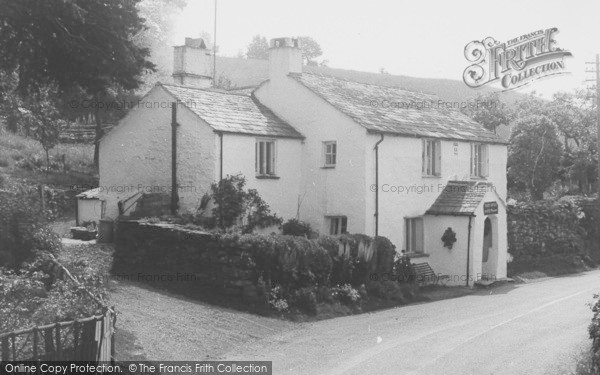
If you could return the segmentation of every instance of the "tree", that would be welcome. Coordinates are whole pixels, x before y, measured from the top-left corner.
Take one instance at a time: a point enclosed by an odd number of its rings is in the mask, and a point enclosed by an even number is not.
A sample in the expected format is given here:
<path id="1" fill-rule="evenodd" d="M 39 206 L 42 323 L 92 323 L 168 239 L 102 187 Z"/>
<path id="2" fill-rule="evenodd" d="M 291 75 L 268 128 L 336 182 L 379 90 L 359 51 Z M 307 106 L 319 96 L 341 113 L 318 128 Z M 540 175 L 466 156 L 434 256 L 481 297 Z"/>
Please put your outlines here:
<path id="1" fill-rule="evenodd" d="M 543 199 L 543 193 L 554 181 L 558 172 L 561 155 L 560 151 L 562 146 L 558 138 L 556 125 L 546 116 L 533 114 L 519 119 L 516 122 L 510 140 L 508 160 L 508 174 L 511 179 L 524 185 L 530 192 L 533 199 L 539 200 Z"/>
<path id="2" fill-rule="evenodd" d="M 61 1 L 23 0 L 18 1 L 0 0 L 0 46 L 0 69 L 9 72 L 18 72 L 18 92 L 25 96 L 37 92 L 43 87 L 56 84 L 59 94 L 79 88 L 89 97 L 98 101 L 120 89 L 131 90 L 140 87 L 142 73 L 155 70 L 155 66 L 148 59 L 151 51 L 136 44 L 133 39 L 145 28 L 144 19 L 140 17 L 137 7 L 140 0 L 67 0 Z M 101 119 L 97 115 L 95 159 L 96 166 L 98 161 L 98 144 L 102 134 Z"/>
<path id="3" fill-rule="evenodd" d="M 506 105 L 499 98 L 497 93 L 492 93 L 487 95 L 478 95 L 477 97 L 471 105 L 464 107 L 460 110 L 475 121 L 482 125 L 487 129 L 495 132 L 499 125 L 508 125 L 511 120 L 513 115 Z"/>
<path id="4" fill-rule="evenodd" d="M 250 43 L 247 48 L 246 57 L 249 59 L 261 59 L 263 60 L 268 59 L 269 55 L 268 51 L 269 49 L 269 45 L 267 41 L 266 37 L 259 35 L 255 35 Z"/>
<path id="5" fill-rule="evenodd" d="M 56 87 L 50 86 L 39 89 L 38 93 L 34 94 L 28 102 L 23 104 L 23 107 L 18 108 L 22 119 L 33 132 L 34 136 L 40 143 L 45 151 L 46 159 L 46 174 L 48 174 L 50 167 L 49 151 L 59 143 L 61 130 L 66 124 L 61 115 L 53 99 L 57 97 L 56 92 Z"/>
<path id="6" fill-rule="evenodd" d="M 302 56 L 304 61 L 307 66 L 316 58 L 323 54 L 322 50 L 319 44 L 312 37 L 306 36 L 302 36 L 304 37 L 299 37 L 300 45 L 302 52 Z"/>
<path id="7" fill-rule="evenodd" d="M 150 61 L 156 65 L 156 72 L 146 74 L 144 78 L 145 83 L 142 91 L 146 91 L 152 87 L 157 82 L 171 77 L 173 65 L 173 51 L 170 42 L 174 33 L 174 29 L 176 17 L 186 6 L 188 0 L 141 0 L 138 5 L 139 14 L 144 20 L 145 28 L 139 31 L 132 39 L 135 44 L 141 47 L 147 48 L 150 52 Z"/>

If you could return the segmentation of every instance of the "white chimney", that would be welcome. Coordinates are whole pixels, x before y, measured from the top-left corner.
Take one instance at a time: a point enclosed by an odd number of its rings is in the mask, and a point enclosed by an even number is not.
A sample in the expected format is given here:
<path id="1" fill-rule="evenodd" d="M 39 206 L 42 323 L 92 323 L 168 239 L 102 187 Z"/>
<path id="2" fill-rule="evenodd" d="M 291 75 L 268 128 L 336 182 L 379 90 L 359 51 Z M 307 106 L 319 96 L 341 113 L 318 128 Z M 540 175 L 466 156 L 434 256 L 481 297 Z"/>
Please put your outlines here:
<path id="1" fill-rule="evenodd" d="M 199 38 L 185 38 L 185 44 L 181 46 L 174 46 L 174 66 L 172 75 L 175 83 L 180 85 L 191 86 L 206 88 L 212 86 L 212 76 L 213 60 L 211 51 L 207 49 L 203 39 Z"/>
<path id="2" fill-rule="evenodd" d="M 276 38 L 270 40 L 269 59 L 269 75 L 270 79 L 275 79 L 286 76 L 290 73 L 302 74 L 302 54 L 300 48 L 300 40 L 297 38 Z"/>

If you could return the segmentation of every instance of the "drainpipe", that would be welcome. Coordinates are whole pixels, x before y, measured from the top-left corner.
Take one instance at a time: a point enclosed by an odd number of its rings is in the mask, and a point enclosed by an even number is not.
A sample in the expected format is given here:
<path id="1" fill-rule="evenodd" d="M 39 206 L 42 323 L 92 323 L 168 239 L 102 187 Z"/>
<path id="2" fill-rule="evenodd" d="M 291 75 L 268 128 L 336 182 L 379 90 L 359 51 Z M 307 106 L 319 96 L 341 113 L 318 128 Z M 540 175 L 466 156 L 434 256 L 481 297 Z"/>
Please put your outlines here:
<path id="1" fill-rule="evenodd" d="M 220 147 L 220 159 L 219 163 L 220 163 L 219 169 L 220 171 L 219 180 L 220 182 L 223 178 L 223 133 L 221 132 L 219 132 L 219 140 L 220 144 L 219 149 Z"/>
<path id="2" fill-rule="evenodd" d="M 172 114 L 171 129 L 172 151 L 172 164 L 171 168 L 172 172 L 171 180 L 171 204 L 170 206 L 172 215 L 176 215 L 178 207 L 179 198 L 178 194 L 177 181 L 177 120 L 177 102 L 172 102 Z"/>
<path id="3" fill-rule="evenodd" d="M 473 215 L 469 215 L 468 229 L 467 248 L 467 252 L 466 273 L 466 286 L 469 286 L 470 266 L 470 241 L 471 237 L 472 219 Z"/>
<path id="4" fill-rule="evenodd" d="M 375 219 L 375 237 L 379 236 L 378 235 L 378 228 L 379 206 L 379 163 L 378 152 L 380 143 L 384 141 L 384 135 L 385 134 L 381 133 L 381 139 L 376 143 L 374 147 L 375 153 L 375 188 L 376 186 L 375 193 L 375 211 L 374 215 Z"/>

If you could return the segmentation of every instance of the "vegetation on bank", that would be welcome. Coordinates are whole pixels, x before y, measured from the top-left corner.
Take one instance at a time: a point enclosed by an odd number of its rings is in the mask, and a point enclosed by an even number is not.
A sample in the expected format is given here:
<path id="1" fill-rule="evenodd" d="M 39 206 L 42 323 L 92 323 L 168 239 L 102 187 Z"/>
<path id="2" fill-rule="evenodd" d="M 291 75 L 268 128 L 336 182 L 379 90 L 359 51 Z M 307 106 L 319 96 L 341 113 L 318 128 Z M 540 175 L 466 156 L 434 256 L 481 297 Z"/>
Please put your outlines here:
<path id="1" fill-rule="evenodd" d="M 37 201 L 23 194 L 1 192 L 0 198 L 0 271 L 0 333 L 40 325 L 86 317 L 99 312 L 99 307 L 95 301 L 77 285 L 68 280 L 62 280 L 53 272 L 50 254 L 60 254 L 62 247 L 59 238 L 49 227 L 48 215 L 41 212 Z M 75 278 L 88 290 L 98 297 L 105 299 L 106 295 L 102 278 L 97 275 L 86 261 L 73 261 L 66 264 Z"/>

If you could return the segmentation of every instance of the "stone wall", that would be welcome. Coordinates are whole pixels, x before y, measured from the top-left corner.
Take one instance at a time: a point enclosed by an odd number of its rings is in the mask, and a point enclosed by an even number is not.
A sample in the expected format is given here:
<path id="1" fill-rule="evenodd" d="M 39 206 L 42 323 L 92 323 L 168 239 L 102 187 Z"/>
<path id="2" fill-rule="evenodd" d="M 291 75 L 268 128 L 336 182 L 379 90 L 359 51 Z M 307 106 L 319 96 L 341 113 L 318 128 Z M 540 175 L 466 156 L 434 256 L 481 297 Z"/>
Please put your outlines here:
<path id="1" fill-rule="evenodd" d="M 586 264 L 590 266 L 594 265 L 599 254 L 598 243 L 598 205 L 595 201 L 573 198 L 566 198 L 556 202 L 544 201 L 518 204 L 509 206 L 508 215 L 508 236 L 509 252 L 513 259 L 508 265 L 508 271 L 510 275 L 533 271 L 540 271 L 552 274 L 566 273 L 584 269 Z"/>
<path id="2" fill-rule="evenodd" d="M 148 224 L 135 221 L 119 221 L 115 233 L 115 241 L 116 249 L 112 274 L 118 279 L 125 279 L 159 285 L 173 291 L 177 291 L 189 294 L 203 293 L 212 290 L 217 290 L 221 293 L 237 295 L 252 299 L 256 298 L 256 276 L 244 257 L 243 251 L 239 248 L 225 249 L 215 235 L 168 224 Z"/>

